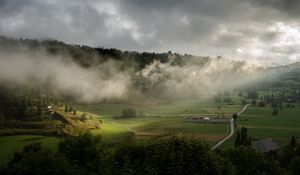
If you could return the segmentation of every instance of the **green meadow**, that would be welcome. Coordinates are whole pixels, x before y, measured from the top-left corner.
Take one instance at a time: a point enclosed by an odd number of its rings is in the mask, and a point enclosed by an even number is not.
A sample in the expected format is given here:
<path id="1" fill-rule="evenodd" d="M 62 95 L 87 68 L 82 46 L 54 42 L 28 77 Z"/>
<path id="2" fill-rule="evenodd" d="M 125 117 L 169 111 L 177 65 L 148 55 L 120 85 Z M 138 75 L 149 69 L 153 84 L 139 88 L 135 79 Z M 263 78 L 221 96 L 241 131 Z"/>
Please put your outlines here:
<path id="1" fill-rule="evenodd" d="M 183 120 L 185 116 L 200 114 L 224 114 L 226 118 L 230 118 L 232 114 L 241 110 L 242 106 L 236 102 L 236 105 L 228 105 L 224 103 L 216 103 L 214 99 L 195 100 L 184 100 L 163 104 L 154 104 L 150 105 L 136 104 L 106 103 L 87 105 L 81 105 L 75 106 L 78 110 L 90 112 L 96 114 L 100 117 L 104 124 L 102 129 L 91 131 L 93 133 L 102 135 L 103 140 L 109 143 L 119 142 L 120 141 L 132 137 L 140 139 L 156 137 L 162 135 L 166 135 L 170 133 L 175 133 L 194 138 L 200 139 L 207 142 L 212 145 L 225 136 L 229 131 L 229 123 L 190 123 Z M 118 119 L 114 119 L 114 116 L 117 116 L 121 114 L 122 110 L 127 108 L 132 106 L 136 111 L 138 116 L 134 118 Z M 236 101 L 240 101 L 239 97 L 236 97 Z"/>
<path id="2" fill-rule="evenodd" d="M 296 137 L 300 137 L 300 109 L 299 105 L 294 108 L 284 108 L 283 110 L 279 110 L 279 113 L 275 116 L 272 115 L 272 107 L 264 107 L 264 108 L 249 106 L 249 108 L 239 117 L 238 122 L 238 126 L 241 127 L 243 126 L 248 128 L 249 132 L 252 136 L 253 139 L 257 140 L 267 138 L 272 138 L 281 145 L 284 145 L 288 143 L 292 135 L 295 135 Z"/>

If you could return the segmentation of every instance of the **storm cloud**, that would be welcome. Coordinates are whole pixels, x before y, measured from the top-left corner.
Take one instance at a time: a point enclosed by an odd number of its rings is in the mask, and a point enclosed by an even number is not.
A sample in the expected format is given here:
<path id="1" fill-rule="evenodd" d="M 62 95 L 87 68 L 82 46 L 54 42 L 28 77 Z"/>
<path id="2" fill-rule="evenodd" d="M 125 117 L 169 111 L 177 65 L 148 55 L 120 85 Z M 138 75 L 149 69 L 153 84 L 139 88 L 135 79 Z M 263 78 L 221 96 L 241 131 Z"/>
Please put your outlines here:
<path id="1" fill-rule="evenodd" d="M 241 0 L 161 0 L 88 0 L 84 1 L 78 0 L 69 1 L 65 0 L 1 0 L 0 5 L 0 35 L 15 37 L 44 39 L 48 38 L 61 40 L 66 42 L 101 47 L 113 47 L 126 50 L 165 52 L 170 50 L 174 52 L 185 53 L 204 56 L 217 56 L 221 54 L 224 58 L 272 63 L 287 64 L 293 62 L 300 61 L 300 26 L 299 15 L 300 3 L 296 0 L 251 0 L 247 1 Z"/>

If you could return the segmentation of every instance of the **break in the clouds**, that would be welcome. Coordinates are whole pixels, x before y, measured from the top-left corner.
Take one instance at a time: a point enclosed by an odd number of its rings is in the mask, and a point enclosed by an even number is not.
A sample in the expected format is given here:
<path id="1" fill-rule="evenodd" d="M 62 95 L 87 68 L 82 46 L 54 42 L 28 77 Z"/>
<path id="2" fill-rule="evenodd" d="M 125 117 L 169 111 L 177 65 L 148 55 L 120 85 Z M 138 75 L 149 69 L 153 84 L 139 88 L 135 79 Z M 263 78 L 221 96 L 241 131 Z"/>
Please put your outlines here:
<path id="1" fill-rule="evenodd" d="M 226 58 L 250 60 L 285 64 L 300 61 L 300 2 L 296 0 L 183 0 L 86 0 L 0 0 L 0 35 L 28 38 L 48 38 L 61 40 L 66 42 L 101 47 L 114 47 L 127 50 L 149 51 L 164 52 L 170 50 L 174 52 L 213 56 L 221 55 Z"/>

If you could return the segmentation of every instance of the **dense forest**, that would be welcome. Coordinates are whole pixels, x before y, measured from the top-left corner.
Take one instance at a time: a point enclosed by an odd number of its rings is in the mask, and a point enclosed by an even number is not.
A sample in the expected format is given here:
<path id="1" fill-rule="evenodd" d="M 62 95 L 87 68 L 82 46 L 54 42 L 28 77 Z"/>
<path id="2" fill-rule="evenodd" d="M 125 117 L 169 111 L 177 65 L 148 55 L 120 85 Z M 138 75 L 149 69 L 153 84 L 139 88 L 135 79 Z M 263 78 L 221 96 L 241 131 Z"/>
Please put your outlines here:
<path id="1" fill-rule="evenodd" d="M 39 49 L 43 49 L 47 52 L 54 55 L 61 55 L 70 56 L 73 60 L 79 64 L 84 67 L 90 67 L 104 62 L 109 59 L 125 61 L 128 60 L 135 61 L 137 64 L 137 69 L 141 69 L 153 62 L 155 60 L 159 61 L 163 63 L 168 62 L 171 58 L 174 59 L 173 64 L 183 64 L 183 59 L 194 58 L 195 56 L 184 54 L 186 55 L 182 55 L 174 53 L 174 54 L 170 51 L 166 53 L 142 52 L 142 53 L 134 51 L 123 51 L 113 48 L 108 49 L 104 48 L 95 48 L 87 46 L 79 45 L 66 44 L 63 42 L 55 40 L 48 40 L 26 39 L 17 39 L 9 38 L 2 36 L 0 39 L 0 50 L 11 50 L 16 51 L 24 49 L 24 47 L 30 50 L 34 51 Z M 207 60 L 211 57 L 198 57 Z"/>

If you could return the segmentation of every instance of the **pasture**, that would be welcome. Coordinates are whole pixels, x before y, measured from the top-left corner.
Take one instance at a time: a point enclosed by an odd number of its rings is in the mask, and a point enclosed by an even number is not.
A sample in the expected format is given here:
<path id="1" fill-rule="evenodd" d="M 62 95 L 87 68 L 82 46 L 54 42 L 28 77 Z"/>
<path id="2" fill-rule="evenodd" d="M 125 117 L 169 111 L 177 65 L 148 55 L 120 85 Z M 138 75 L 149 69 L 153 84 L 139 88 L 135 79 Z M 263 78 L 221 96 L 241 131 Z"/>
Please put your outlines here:
<path id="1" fill-rule="evenodd" d="M 102 129 L 92 131 L 92 133 L 102 135 L 104 141 L 111 143 L 118 142 L 127 138 L 132 137 L 140 139 L 156 137 L 160 135 L 165 135 L 171 133 L 175 133 L 194 138 L 200 139 L 209 143 L 210 144 L 214 144 L 229 132 L 229 123 L 190 123 L 183 120 L 185 116 L 200 114 L 224 114 L 225 118 L 230 118 L 232 114 L 241 110 L 242 105 L 235 103 L 238 105 L 228 105 L 224 103 L 216 103 L 214 99 L 192 100 L 183 100 L 170 103 L 149 105 L 137 104 L 108 103 L 104 103 L 88 105 L 75 106 L 78 110 L 90 112 L 99 115 L 104 124 Z M 129 107 L 135 108 L 138 116 L 134 118 L 118 119 L 113 119 L 113 116 L 117 116 L 121 114 L 122 110 Z M 241 100 L 237 96 L 236 101 Z"/>
<path id="2" fill-rule="evenodd" d="M 299 105 L 294 108 L 285 108 L 279 111 L 279 113 L 275 116 L 272 115 L 272 107 L 264 107 L 264 108 L 249 106 L 249 108 L 239 117 L 238 122 L 238 126 L 241 127 L 243 126 L 248 128 L 249 132 L 252 136 L 253 139 L 257 140 L 271 137 L 278 143 L 281 145 L 285 145 L 289 142 L 292 135 L 294 135 L 299 138 L 300 136 L 300 109 Z"/>

